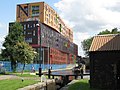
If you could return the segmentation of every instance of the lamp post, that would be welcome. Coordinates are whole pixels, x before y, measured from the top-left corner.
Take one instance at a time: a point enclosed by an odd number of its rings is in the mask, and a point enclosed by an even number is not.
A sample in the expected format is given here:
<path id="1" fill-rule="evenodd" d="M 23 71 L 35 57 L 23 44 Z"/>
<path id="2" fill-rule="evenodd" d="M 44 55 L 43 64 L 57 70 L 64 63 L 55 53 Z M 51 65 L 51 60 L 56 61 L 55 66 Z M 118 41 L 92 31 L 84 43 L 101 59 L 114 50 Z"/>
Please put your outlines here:
<path id="1" fill-rule="evenodd" d="M 40 47 L 39 54 L 39 58 L 40 62 L 39 65 L 40 63 L 39 70 L 39 76 L 41 76 L 42 70 L 41 65 L 42 57 L 41 53 L 42 55 L 41 50 L 41 33 L 40 24 L 39 23 L 37 24 L 36 25 L 38 29 L 38 39 Z"/>
<path id="2" fill-rule="evenodd" d="M 50 67 L 50 48 L 48 44 L 48 78 L 50 79 L 51 70 Z"/>

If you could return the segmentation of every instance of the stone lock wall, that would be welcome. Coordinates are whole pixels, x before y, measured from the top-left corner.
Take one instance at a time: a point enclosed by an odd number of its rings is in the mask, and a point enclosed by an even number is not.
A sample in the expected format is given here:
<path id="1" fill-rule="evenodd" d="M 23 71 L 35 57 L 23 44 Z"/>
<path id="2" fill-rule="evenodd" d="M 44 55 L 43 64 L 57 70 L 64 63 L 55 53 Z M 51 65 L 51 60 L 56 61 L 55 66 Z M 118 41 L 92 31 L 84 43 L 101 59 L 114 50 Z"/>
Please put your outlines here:
<path id="1" fill-rule="evenodd" d="M 17 89 L 20 90 L 56 90 L 55 80 L 48 80 L 45 82 L 40 82 L 36 84 L 27 86 L 23 88 Z"/>

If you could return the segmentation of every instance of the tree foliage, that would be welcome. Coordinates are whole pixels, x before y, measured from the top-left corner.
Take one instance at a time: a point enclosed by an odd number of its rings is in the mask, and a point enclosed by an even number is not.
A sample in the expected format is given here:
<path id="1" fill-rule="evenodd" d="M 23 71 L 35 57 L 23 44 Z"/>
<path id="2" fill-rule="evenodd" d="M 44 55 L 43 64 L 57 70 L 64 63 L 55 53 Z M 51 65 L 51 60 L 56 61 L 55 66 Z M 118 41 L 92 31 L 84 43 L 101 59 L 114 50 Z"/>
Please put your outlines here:
<path id="1" fill-rule="evenodd" d="M 2 55 L 0 53 L 0 60 L 2 60 Z"/>
<path id="2" fill-rule="evenodd" d="M 86 39 L 81 42 L 83 50 L 85 51 L 85 56 L 88 56 L 88 51 L 91 45 L 93 38 L 93 37 Z M 117 28 L 115 28 L 110 31 L 107 29 L 103 31 L 98 33 L 97 35 L 101 35 L 110 34 L 119 34 L 120 32 L 120 30 L 119 32 Z"/>
<path id="3" fill-rule="evenodd" d="M 5 49 L 2 49 L 2 56 L 5 57 L 9 58 L 11 62 L 11 67 L 14 72 L 16 69 L 16 63 L 19 62 L 26 63 L 24 62 L 28 63 L 32 60 L 34 60 L 32 59 L 36 56 L 33 54 L 35 54 L 33 49 L 31 48 L 33 47 L 28 46 L 30 45 L 25 42 L 24 41 L 23 28 L 21 24 L 17 22 L 15 22 L 10 28 L 9 34 L 6 36 L 5 41 L 3 44 L 3 45 Z"/>
<path id="4" fill-rule="evenodd" d="M 23 29 L 21 25 L 21 24 L 16 22 L 16 23 L 9 27 L 11 28 L 8 30 L 10 30 L 8 35 L 6 36 L 5 41 L 3 44 L 3 47 L 6 49 L 2 49 L 2 56 L 10 59 L 11 61 L 11 66 L 12 70 L 14 70 L 15 72 L 17 59 L 15 57 L 15 53 L 16 51 L 14 47 L 16 44 L 16 43 L 21 42 L 24 40 L 23 33 Z"/>
<path id="5" fill-rule="evenodd" d="M 88 51 L 92 42 L 93 38 L 93 37 L 86 39 L 82 42 L 80 43 L 82 43 L 82 47 L 85 52 L 85 56 L 89 55 L 88 54 Z"/>
<path id="6" fill-rule="evenodd" d="M 99 32 L 98 36 L 99 35 L 110 34 L 112 33 L 107 29 L 105 31 Z"/>
<path id="7" fill-rule="evenodd" d="M 16 58 L 18 58 L 17 60 L 18 60 L 18 62 L 21 62 L 21 63 L 31 63 L 32 60 L 35 58 L 36 54 L 35 50 L 28 44 L 26 42 L 21 42 L 22 43 L 19 42 L 15 45 L 15 48 L 17 51 L 16 51 L 16 55 L 15 55 Z M 19 58 L 18 57 L 19 57 Z"/>
<path id="8" fill-rule="evenodd" d="M 23 69 L 23 71 L 26 63 L 31 63 L 37 54 L 33 48 L 28 44 L 25 42 L 20 42 L 22 43 L 18 42 L 15 46 L 15 48 L 17 51 L 16 50 L 16 55 L 15 56 L 19 63 L 20 62 L 24 64 Z"/>

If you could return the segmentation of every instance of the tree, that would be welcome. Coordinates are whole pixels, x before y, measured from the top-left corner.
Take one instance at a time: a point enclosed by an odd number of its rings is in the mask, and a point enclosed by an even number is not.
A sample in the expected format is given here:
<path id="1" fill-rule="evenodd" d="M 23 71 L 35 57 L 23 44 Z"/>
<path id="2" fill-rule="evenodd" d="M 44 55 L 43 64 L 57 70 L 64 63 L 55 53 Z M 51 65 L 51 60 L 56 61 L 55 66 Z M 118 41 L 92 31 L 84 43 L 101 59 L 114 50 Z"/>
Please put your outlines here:
<path id="1" fill-rule="evenodd" d="M 110 34 L 112 33 L 107 29 L 105 31 L 99 32 L 98 36 L 99 35 Z"/>
<path id="2" fill-rule="evenodd" d="M 115 29 L 112 29 L 111 33 L 114 34 L 119 34 L 120 32 L 120 30 L 119 32 L 117 28 L 113 28 Z"/>
<path id="3" fill-rule="evenodd" d="M 92 36 L 91 38 L 85 39 L 85 40 L 80 43 L 82 43 L 82 47 L 85 52 L 85 56 L 88 56 L 88 51 L 91 45 L 93 38 Z"/>
<path id="4" fill-rule="evenodd" d="M 16 65 L 17 59 L 15 57 L 15 53 L 16 51 L 14 47 L 16 44 L 16 43 L 24 41 L 23 30 L 22 25 L 20 23 L 16 22 L 12 25 L 11 25 L 9 30 L 10 30 L 8 35 L 6 36 L 5 41 L 3 44 L 3 47 L 5 47 L 5 49 L 2 49 L 2 56 L 5 57 L 9 58 L 11 62 L 11 67 L 14 72 L 16 69 Z"/>
<path id="5" fill-rule="evenodd" d="M 2 55 L 0 53 L 0 60 L 2 60 Z"/>
<path id="6" fill-rule="evenodd" d="M 2 56 L 5 57 L 9 58 L 11 62 L 11 67 L 13 71 L 16 71 L 16 63 L 19 62 L 23 62 L 23 58 L 25 60 L 31 59 L 30 60 L 34 58 L 33 52 L 35 51 L 33 50 L 32 50 L 30 46 L 24 42 L 23 28 L 21 24 L 17 22 L 16 22 L 11 26 L 10 27 L 10 31 L 8 35 L 6 36 L 5 41 L 3 44 L 3 45 L 5 48 L 6 49 L 2 49 Z M 24 50 L 20 48 L 20 44 L 24 49 Z M 27 54 L 28 54 L 29 58 L 27 57 L 26 53 L 27 52 Z M 22 54 L 18 52 L 21 50 Z M 28 53 L 32 53 L 30 54 L 32 55 L 30 58 L 30 55 Z M 28 50 L 29 50 L 31 51 L 28 52 Z"/>
<path id="7" fill-rule="evenodd" d="M 88 56 L 88 51 L 91 45 L 93 38 L 93 37 L 86 39 L 81 42 L 83 50 L 85 51 L 85 56 Z M 101 35 L 110 34 L 119 34 L 120 33 L 117 28 L 114 28 L 110 31 L 107 29 L 104 31 L 98 33 L 97 35 Z"/>
<path id="8" fill-rule="evenodd" d="M 37 54 L 33 48 L 28 44 L 25 42 L 18 43 L 20 42 L 18 42 L 15 46 L 16 51 L 17 49 L 15 57 L 18 58 L 18 60 L 17 58 L 18 62 L 20 62 L 24 64 L 23 68 L 22 72 L 23 71 L 26 63 L 31 63 Z"/>

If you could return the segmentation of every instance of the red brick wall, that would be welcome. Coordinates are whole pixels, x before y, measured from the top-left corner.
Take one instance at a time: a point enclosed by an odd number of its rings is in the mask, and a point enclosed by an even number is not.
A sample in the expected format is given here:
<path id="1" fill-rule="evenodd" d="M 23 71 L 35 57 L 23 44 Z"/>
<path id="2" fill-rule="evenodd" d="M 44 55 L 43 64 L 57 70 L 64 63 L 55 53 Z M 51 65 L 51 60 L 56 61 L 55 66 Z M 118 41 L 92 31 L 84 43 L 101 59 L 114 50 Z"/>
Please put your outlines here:
<path id="1" fill-rule="evenodd" d="M 53 64 L 67 64 L 67 54 L 58 50 L 54 48 L 50 48 L 50 63 Z"/>

